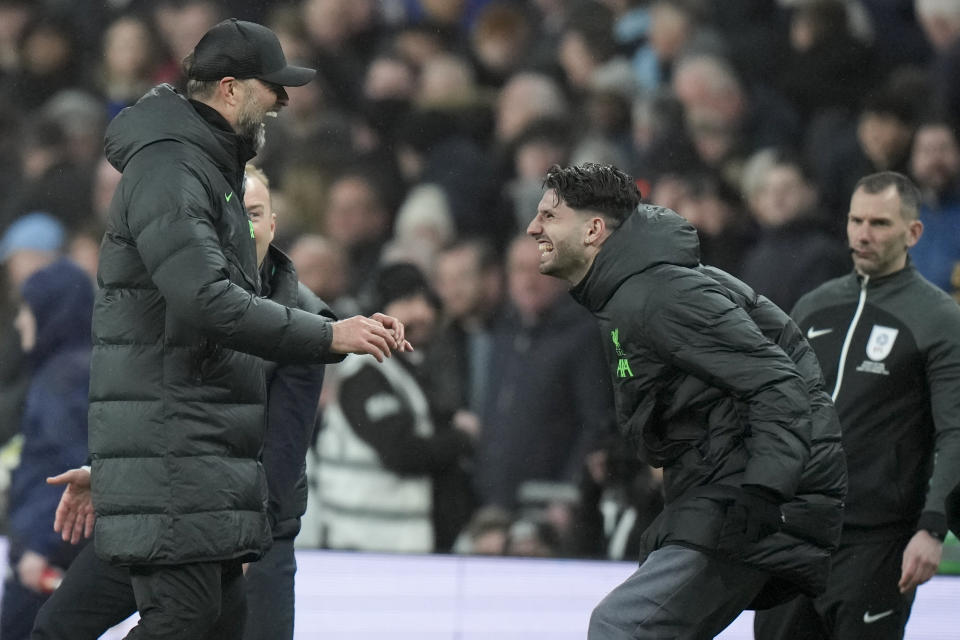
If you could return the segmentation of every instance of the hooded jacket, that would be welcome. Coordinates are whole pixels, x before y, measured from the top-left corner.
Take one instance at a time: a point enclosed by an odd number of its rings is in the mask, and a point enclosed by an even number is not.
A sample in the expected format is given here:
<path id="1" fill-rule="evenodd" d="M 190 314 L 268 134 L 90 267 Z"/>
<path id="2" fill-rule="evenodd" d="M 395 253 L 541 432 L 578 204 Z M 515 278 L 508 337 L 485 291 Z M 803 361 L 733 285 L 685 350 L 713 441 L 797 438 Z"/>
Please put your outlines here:
<path id="1" fill-rule="evenodd" d="M 87 457 L 87 400 L 90 360 L 90 322 L 94 293 L 89 276 L 68 260 L 62 259 L 30 276 L 22 287 L 21 296 L 33 313 L 37 324 L 36 344 L 28 355 L 31 373 L 20 430 L 24 438 L 19 466 L 13 471 L 9 495 L 9 533 L 12 557 L 18 558 L 26 548 L 43 556 L 52 564 L 65 568 L 80 549 L 62 541 L 53 528 L 54 515 L 62 490 L 45 482 L 46 478 L 83 464 Z"/>
<path id="2" fill-rule="evenodd" d="M 319 316 L 260 298 L 254 241 L 242 203 L 243 165 L 253 154 L 218 113 L 204 104 L 189 102 L 167 85 L 159 85 L 112 121 L 106 134 L 106 158 L 123 174 L 111 206 L 101 250 L 93 325 L 94 344 L 91 369 L 89 433 L 98 556 L 110 562 L 133 564 L 171 564 L 257 557 L 269 545 L 270 533 L 265 511 L 266 485 L 258 458 L 264 434 L 265 381 L 261 357 L 288 363 L 326 361 L 333 336 L 329 322 Z"/>
<path id="3" fill-rule="evenodd" d="M 700 265 L 695 229 L 671 210 L 644 205 L 607 239 L 584 279 L 572 291 L 573 297 L 593 312 L 602 326 L 607 361 L 613 376 L 618 424 L 645 463 L 664 468 L 665 510 L 643 535 L 643 556 L 666 544 L 679 544 L 746 563 L 771 573 L 775 578 L 752 606 L 769 606 L 800 591 L 812 594 L 823 591 L 829 567 L 829 555 L 838 543 L 846 479 L 838 419 L 825 391 L 817 360 L 797 328 L 783 311 L 725 272 Z M 719 536 L 727 511 L 745 484 L 763 487 L 779 496 L 785 521 L 783 530 L 740 548 L 724 548 Z"/>

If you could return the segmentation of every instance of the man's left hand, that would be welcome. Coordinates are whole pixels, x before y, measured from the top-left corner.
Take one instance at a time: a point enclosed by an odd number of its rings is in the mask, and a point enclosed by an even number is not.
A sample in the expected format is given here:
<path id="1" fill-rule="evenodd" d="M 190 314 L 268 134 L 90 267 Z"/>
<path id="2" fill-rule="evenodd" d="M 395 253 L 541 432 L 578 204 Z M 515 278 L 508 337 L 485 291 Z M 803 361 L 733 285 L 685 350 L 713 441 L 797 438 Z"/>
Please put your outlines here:
<path id="1" fill-rule="evenodd" d="M 62 540 L 77 544 L 83 538 L 89 538 L 93 532 L 95 521 L 95 514 L 93 505 L 90 479 L 91 475 L 89 469 L 83 467 L 69 470 L 56 476 L 47 479 L 47 483 L 53 485 L 66 485 L 55 513 L 54 530 L 61 534 Z"/>
<path id="2" fill-rule="evenodd" d="M 403 323 L 394 317 L 379 312 L 369 316 L 374 320 L 378 321 L 387 329 L 391 331 L 398 346 L 396 351 L 405 352 L 413 351 L 413 347 L 410 342 L 405 339 L 405 329 Z"/>
<path id="3" fill-rule="evenodd" d="M 937 572 L 942 556 L 942 542 L 932 536 L 925 530 L 918 530 L 909 542 L 904 552 L 902 562 L 902 573 L 898 585 L 900 592 L 904 593 L 927 581 Z"/>

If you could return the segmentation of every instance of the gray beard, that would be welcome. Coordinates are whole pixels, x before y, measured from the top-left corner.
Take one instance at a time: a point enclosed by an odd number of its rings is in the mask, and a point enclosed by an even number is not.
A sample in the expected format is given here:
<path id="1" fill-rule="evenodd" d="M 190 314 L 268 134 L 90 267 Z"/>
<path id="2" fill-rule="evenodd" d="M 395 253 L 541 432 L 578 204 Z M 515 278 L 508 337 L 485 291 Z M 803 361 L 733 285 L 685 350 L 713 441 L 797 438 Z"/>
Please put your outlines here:
<path id="1" fill-rule="evenodd" d="M 236 131 L 238 135 L 249 140 L 253 147 L 254 153 L 259 153 L 263 147 L 265 142 L 265 113 L 259 114 L 259 118 L 256 117 L 253 101 L 246 101 L 238 114 Z"/>
<path id="2" fill-rule="evenodd" d="M 250 140 L 253 147 L 254 152 L 259 153 L 262 149 L 265 143 L 265 122 L 255 122 L 251 120 L 239 119 L 237 126 L 237 134 L 242 137 Z"/>
<path id="3" fill-rule="evenodd" d="M 261 122 L 256 129 L 255 133 L 252 137 L 253 147 L 254 152 L 259 154 L 265 145 L 265 131 L 266 127 L 264 122 Z"/>

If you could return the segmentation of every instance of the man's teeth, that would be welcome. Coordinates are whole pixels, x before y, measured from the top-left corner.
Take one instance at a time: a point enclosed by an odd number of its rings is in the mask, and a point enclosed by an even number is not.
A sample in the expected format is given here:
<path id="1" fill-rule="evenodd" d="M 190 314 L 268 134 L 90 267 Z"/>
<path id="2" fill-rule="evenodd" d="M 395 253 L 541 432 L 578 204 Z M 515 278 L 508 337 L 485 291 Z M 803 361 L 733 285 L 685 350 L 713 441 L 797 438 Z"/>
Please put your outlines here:
<path id="1" fill-rule="evenodd" d="M 543 253 L 545 253 L 553 250 L 553 246 L 552 243 L 543 241 L 538 243 L 539 250 Z"/>
<path id="2" fill-rule="evenodd" d="M 278 114 L 277 113 L 276 111 L 270 111 L 265 114 L 266 116 L 276 118 Z"/>

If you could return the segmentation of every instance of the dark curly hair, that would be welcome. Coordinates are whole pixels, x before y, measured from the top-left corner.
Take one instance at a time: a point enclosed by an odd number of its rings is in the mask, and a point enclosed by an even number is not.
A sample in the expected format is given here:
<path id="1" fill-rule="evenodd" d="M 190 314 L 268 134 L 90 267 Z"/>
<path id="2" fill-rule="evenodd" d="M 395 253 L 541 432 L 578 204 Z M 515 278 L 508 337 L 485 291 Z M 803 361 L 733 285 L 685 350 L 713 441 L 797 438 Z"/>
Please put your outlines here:
<path id="1" fill-rule="evenodd" d="M 543 184 L 545 189 L 553 189 L 560 199 L 573 209 L 587 209 L 598 212 L 605 217 L 612 228 L 618 227 L 638 207 L 642 197 L 634 179 L 614 166 L 588 162 L 577 166 L 563 167 L 555 165 L 549 169 Z"/>

